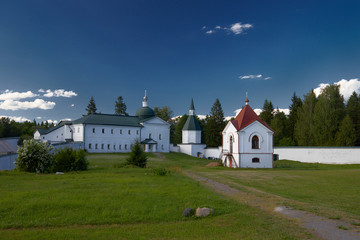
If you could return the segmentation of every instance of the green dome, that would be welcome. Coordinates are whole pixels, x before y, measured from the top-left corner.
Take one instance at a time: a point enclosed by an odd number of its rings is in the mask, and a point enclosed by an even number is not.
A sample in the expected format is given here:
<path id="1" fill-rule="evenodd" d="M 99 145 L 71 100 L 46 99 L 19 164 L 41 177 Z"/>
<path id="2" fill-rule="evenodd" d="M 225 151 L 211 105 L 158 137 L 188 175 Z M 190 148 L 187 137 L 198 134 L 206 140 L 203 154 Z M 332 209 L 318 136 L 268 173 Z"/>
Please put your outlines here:
<path id="1" fill-rule="evenodd" d="M 136 116 L 140 118 L 140 120 L 153 117 L 155 116 L 154 110 L 149 107 L 142 107 L 138 109 L 135 115 Z"/>

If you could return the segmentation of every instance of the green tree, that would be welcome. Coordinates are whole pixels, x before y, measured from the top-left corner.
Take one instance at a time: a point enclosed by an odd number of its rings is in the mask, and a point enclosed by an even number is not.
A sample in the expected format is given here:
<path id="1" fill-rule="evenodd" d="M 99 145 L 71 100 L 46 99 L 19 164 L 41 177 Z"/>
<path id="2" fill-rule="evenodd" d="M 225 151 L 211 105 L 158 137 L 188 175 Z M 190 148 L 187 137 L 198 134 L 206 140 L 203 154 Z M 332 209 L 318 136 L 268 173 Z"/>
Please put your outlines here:
<path id="1" fill-rule="evenodd" d="M 284 138 L 288 136 L 288 129 L 287 131 L 288 125 L 288 120 L 283 112 L 280 112 L 278 108 L 275 112 L 274 118 L 271 121 L 271 125 L 270 123 L 271 128 L 275 131 L 274 140 L 274 145 L 277 146 L 279 145 L 280 141 Z"/>
<path id="2" fill-rule="evenodd" d="M 360 100 L 356 92 L 353 92 L 349 99 L 347 103 L 347 113 L 351 119 L 355 129 L 356 135 L 356 140 L 355 145 L 358 146 L 360 145 Z"/>
<path id="3" fill-rule="evenodd" d="M 273 112 L 274 110 L 272 102 L 266 99 L 264 103 L 262 111 L 259 116 L 260 118 L 268 124 L 270 125 L 272 120 L 274 116 L 273 117 Z"/>
<path id="4" fill-rule="evenodd" d="M 339 130 L 336 134 L 336 145 L 339 146 L 354 146 L 356 139 L 357 136 L 356 135 L 355 129 L 351 119 L 349 115 L 346 115 L 342 121 L 340 125 Z"/>
<path id="5" fill-rule="evenodd" d="M 128 165 L 132 165 L 137 166 L 143 168 L 145 168 L 147 163 L 147 155 L 143 150 L 141 145 L 139 141 L 137 141 L 131 146 L 131 150 L 129 158 L 127 158 L 126 163 Z"/>
<path id="6" fill-rule="evenodd" d="M 127 111 L 126 113 L 127 107 L 124 101 L 122 96 L 119 96 L 115 102 L 115 114 L 119 115 L 123 115 L 128 116 L 128 115 Z"/>
<path id="7" fill-rule="evenodd" d="M 292 102 L 289 108 L 290 110 L 290 112 L 288 120 L 289 120 L 288 123 L 289 137 L 295 141 L 295 127 L 298 117 L 298 111 L 301 107 L 302 105 L 302 101 L 300 97 L 297 97 L 296 93 L 294 91 L 294 93 L 291 100 Z"/>
<path id="8" fill-rule="evenodd" d="M 224 120 L 224 114 L 219 99 L 216 99 L 216 100 L 211 109 L 210 115 L 206 117 L 206 145 L 209 147 L 217 147 L 222 145 L 222 137 L 221 133 L 224 128 L 226 124 Z"/>
<path id="9" fill-rule="evenodd" d="M 312 132 L 313 126 L 313 118 L 314 110 L 317 100 L 316 96 L 313 90 L 311 90 L 304 98 L 304 100 L 302 106 L 298 109 L 297 114 L 297 120 L 296 122 L 294 131 L 295 139 L 298 145 L 303 146 L 312 146 L 314 145 Z"/>
<path id="10" fill-rule="evenodd" d="M 158 107 L 154 107 L 154 112 L 156 116 L 162 119 L 167 122 L 170 122 L 173 114 L 173 111 L 169 108 L 171 107 L 165 106 L 164 106 L 160 108 Z"/>
<path id="11" fill-rule="evenodd" d="M 182 129 L 184 125 L 185 124 L 188 117 L 188 115 L 184 114 L 184 115 L 179 118 L 180 119 L 175 120 L 173 126 L 174 124 L 174 134 L 175 135 L 171 136 L 170 135 L 171 141 L 173 144 L 178 144 L 182 143 Z"/>
<path id="12" fill-rule="evenodd" d="M 88 115 L 93 114 L 95 114 L 97 110 L 94 98 L 93 97 L 92 95 L 89 102 L 89 103 L 86 109 Z"/>
<path id="13" fill-rule="evenodd" d="M 341 122 L 344 117 L 346 112 L 344 103 L 344 99 L 339 90 L 339 85 L 330 85 L 325 87 L 319 96 L 318 101 L 316 104 L 314 111 L 314 126 L 312 130 L 314 138 L 315 144 L 318 146 L 335 146 L 335 136 Z"/>

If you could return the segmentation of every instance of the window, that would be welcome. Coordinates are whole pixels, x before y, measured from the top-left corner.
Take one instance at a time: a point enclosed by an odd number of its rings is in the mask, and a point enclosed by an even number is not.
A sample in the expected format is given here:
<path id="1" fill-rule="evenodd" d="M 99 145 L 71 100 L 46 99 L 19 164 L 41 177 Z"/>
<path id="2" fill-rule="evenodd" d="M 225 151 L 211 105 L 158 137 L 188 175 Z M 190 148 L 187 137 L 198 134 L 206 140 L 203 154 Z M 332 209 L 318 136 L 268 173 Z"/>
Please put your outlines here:
<path id="1" fill-rule="evenodd" d="M 95 149 L 98 149 L 98 144 L 95 144 Z"/>
<path id="2" fill-rule="evenodd" d="M 233 153 L 233 138 L 234 137 L 230 136 L 230 153 Z"/>
<path id="3" fill-rule="evenodd" d="M 60 135 L 63 136 L 63 133 Z"/>
<path id="4" fill-rule="evenodd" d="M 164 150 L 164 145 L 161 145 L 162 150 Z"/>
<path id="5" fill-rule="evenodd" d="M 95 128 L 94 129 L 93 127 L 92 132 L 95 133 Z"/>
<path id="6" fill-rule="evenodd" d="M 80 132 L 80 128 L 78 126 L 78 134 Z"/>
<path id="7" fill-rule="evenodd" d="M 254 135 L 256 136 L 253 136 L 252 141 L 252 149 L 259 149 L 259 140 L 258 136 Z"/>
<path id="8" fill-rule="evenodd" d="M 131 130 L 128 130 L 128 134 L 130 135 L 131 134 Z"/>
<path id="9" fill-rule="evenodd" d="M 113 134 L 113 129 L 111 129 L 111 134 Z"/>
<path id="10" fill-rule="evenodd" d="M 152 135 L 153 134 L 149 133 L 149 139 L 151 139 Z"/>
<path id="11" fill-rule="evenodd" d="M 125 149 L 127 149 L 127 144 L 125 144 Z"/>
<path id="12" fill-rule="evenodd" d="M 102 131 L 103 135 L 105 133 L 105 129 L 103 127 Z"/>
<path id="13" fill-rule="evenodd" d="M 138 131 L 137 129 L 136 134 L 139 135 L 139 130 Z"/>
<path id="14" fill-rule="evenodd" d="M 89 143 L 89 149 L 93 148 L 92 147 L 91 143 L 90 145 Z"/>
<path id="15" fill-rule="evenodd" d="M 113 145 L 114 150 L 116 150 L 116 145 Z"/>
<path id="16" fill-rule="evenodd" d="M 104 144 L 101 144 L 101 149 L 104 149 Z"/>
<path id="17" fill-rule="evenodd" d="M 107 145 L 108 150 L 110 150 L 110 144 Z"/>
<path id="18" fill-rule="evenodd" d="M 120 129 L 120 134 L 122 134 L 122 129 Z"/>
<path id="19" fill-rule="evenodd" d="M 121 145 L 119 145 L 119 150 L 121 150 Z"/>
<path id="20" fill-rule="evenodd" d="M 161 134 L 159 134 L 159 140 L 161 140 Z"/>
<path id="21" fill-rule="evenodd" d="M 252 158 L 252 162 L 255 163 L 259 163 L 260 161 L 260 159 L 258 158 Z"/>

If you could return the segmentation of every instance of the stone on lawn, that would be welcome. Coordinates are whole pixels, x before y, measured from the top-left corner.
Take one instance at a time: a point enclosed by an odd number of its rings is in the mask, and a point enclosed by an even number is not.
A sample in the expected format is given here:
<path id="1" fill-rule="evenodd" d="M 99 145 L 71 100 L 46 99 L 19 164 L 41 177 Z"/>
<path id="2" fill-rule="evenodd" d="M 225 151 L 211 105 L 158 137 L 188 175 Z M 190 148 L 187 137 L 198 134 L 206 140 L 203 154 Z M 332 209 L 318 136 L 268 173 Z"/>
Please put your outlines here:
<path id="1" fill-rule="evenodd" d="M 214 210 L 211 208 L 197 208 L 196 211 L 195 215 L 198 217 L 205 217 L 211 214 L 211 212 L 212 214 Z"/>
<path id="2" fill-rule="evenodd" d="M 185 217 L 191 217 L 189 216 L 193 215 L 194 211 L 194 209 L 190 208 L 186 208 L 183 213 L 182 215 Z"/>

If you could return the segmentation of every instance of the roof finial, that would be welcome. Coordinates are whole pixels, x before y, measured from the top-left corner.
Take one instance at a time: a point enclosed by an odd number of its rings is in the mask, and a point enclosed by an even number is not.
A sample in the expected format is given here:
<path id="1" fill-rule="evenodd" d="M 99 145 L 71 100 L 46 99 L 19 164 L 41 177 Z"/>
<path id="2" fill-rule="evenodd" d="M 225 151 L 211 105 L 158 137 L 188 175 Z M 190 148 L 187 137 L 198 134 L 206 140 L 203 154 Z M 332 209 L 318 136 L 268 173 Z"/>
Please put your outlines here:
<path id="1" fill-rule="evenodd" d="M 145 95 L 143 99 L 142 105 L 143 107 L 147 107 L 148 105 L 147 100 L 148 100 L 147 96 L 147 92 L 145 89 Z"/>
<path id="2" fill-rule="evenodd" d="M 194 115 L 195 110 L 193 100 L 193 99 L 192 97 L 189 111 L 189 115 Z"/>
<path id="3" fill-rule="evenodd" d="M 246 92 L 246 98 L 245 103 L 247 106 L 249 102 L 248 97 L 248 92 Z"/>

